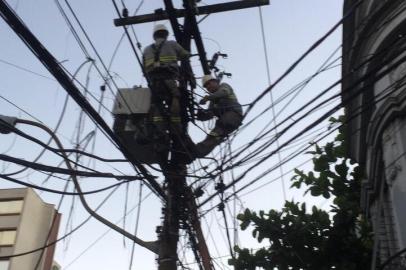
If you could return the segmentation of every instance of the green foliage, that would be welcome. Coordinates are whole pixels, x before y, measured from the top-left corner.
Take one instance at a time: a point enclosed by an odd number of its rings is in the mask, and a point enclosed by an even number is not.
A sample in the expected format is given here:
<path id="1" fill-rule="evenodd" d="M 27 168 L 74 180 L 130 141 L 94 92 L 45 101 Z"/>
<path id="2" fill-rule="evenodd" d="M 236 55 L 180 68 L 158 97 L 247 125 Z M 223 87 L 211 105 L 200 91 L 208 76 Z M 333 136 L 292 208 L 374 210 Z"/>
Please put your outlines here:
<path id="1" fill-rule="evenodd" d="M 292 181 L 291 188 L 307 187 L 305 193 L 309 193 L 314 197 L 334 198 L 330 213 L 313 206 L 311 210 L 307 209 L 306 204 L 287 200 L 284 207 L 281 211 L 271 210 L 266 213 L 262 210 L 258 214 L 248 209 L 237 217 L 241 222 L 241 229 L 245 230 L 252 226 L 252 234 L 260 243 L 265 242 L 269 247 L 253 251 L 235 246 L 236 258 L 229 260 L 229 264 L 234 266 L 238 270 L 253 270 L 258 267 L 262 269 L 313 269 L 322 270 L 326 269 L 357 270 L 370 269 L 370 258 L 372 246 L 372 241 L 369 226 L 361 216 L 360 201 L 360 185 L 363 174 L 359 166 L 346 157 L 343 128 L 341 127 L 338 134 L 333 141 L 322 147 L 316 144 L 314 151 L 307 152 L 313 155 L 313 171 L 307 172 L 296 169 Z M 343 117 L 329 119 L 332 124 L 343 123 Z"/>

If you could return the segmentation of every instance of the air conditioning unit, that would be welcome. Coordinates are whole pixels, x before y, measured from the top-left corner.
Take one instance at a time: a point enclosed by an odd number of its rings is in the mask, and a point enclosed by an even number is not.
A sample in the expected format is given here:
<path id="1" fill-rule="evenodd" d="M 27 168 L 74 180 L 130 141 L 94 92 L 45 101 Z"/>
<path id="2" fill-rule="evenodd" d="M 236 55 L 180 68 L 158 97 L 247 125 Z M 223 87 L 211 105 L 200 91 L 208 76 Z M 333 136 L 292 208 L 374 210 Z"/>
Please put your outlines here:
<path id="1" fill-rule="evenodd" d="M 141 163 L 149 164 L 158 163 L 158 158 L 156 154 L 154 145 L 149 134 L 149 129 L 152 123 L 149 123 L 148 114 L 151 104 L 151 92 L 149 88 L 122 88 L 118 90 L 112 110 L 114 117 L 113 131 L 127 147 L 133 156 Z"/>

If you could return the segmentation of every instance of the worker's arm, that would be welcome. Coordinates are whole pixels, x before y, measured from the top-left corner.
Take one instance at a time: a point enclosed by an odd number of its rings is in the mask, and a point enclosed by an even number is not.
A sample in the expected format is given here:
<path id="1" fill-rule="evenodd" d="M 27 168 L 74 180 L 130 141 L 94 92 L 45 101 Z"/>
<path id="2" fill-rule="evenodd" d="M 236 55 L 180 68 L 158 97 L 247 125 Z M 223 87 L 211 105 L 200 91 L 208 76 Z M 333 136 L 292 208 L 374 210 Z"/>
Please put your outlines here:
<path id="1" fill-rule="evenodd" d="M 216 92 L 212 93 L 209 95 L 207 97 L 208 100 L 216 100 L 222 98 L 228 97 L 231 93 L 232 95 L 232 90 L 230 86 L 224 83 L 222 84 L 221 84 Z"/>
<path id="2" fill-rule="evenodd" d="M 176 42 L 174 40 L 175 50 L 177 54 L 177 56 L 179 60 L 185 60 L 189 58 L 191 53 L 186 50 L 180 45 Z"/>
<path id="3" fill-rule="evenodd" d="M 196 116 L 197 116 L 197 119 L 201 121 L 206 121 L 212 119 L 214 116 L 213 112 L 210 110 L 199 109 Z"/>

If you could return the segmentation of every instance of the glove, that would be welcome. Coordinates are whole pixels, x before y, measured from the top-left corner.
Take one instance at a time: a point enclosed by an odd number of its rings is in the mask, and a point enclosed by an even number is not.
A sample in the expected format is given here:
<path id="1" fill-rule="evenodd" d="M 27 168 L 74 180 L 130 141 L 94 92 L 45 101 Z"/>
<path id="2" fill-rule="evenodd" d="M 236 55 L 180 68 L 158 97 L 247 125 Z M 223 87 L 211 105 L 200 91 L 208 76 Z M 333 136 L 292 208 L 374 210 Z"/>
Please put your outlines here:
<path id="1" fill-rule="evenodd" d="M 200 106 L 201 105 L 207 104 L 206 103 L 208 100 L 209 96 L 204 96 L 199 102 Z"/>

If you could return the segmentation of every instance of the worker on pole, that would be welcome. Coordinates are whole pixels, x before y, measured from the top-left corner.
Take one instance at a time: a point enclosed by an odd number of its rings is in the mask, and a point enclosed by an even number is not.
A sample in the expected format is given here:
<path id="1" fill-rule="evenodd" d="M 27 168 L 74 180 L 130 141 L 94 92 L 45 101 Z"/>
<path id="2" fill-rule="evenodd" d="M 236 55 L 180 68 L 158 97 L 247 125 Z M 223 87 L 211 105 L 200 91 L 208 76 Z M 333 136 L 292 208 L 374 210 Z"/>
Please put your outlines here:
<path id="1" fill-rule="evenodd" d="M 220 83 L 219 80 L 211 75 L 204 75 L 202 79 L 202 85 L 208 90 L 209 95 L 204 96 L 199 103 L 203 105 L 210 101 L 208 109 L 199 109 L 197 115 L 197 120 L 206 121 L 211 119 L 217 117 L 214 129 L 210 131 L 206 138 L 201 142 L 195 145 L 191 151 L 194 154 L 195 158 L 203 158 L 208 154 L 228 136 L 232 132 L 236 130 L 241 125 L 243 117 L 242 114 L 242 107 L 238 101 L 233 89 L 228 83 Z"/>
<path id="2" fill-rule="evenodd" d="M 163 143 L 159 144 L 166 149 L 168 140 L 168 134 L 167 130 L 179 137 L 183 132 L 180 116 L 180 92 L 178 87 L 180 75 L 180 69 L 178 61 L 187 59 L 191 54 L 187 51 L 175 41 L 168 40 L 169 30 L 162 24 L 157 24 L 153 30 L 153 35 L 154 43 L 145 48 L 143 54 L 143 60 L 146 73 L 149 80 L 152 94 L 150 113 L 153 124 L 155 128 L 153 134 L 155 140 Z M 157 149 L 158 153 L 161 150 Z"/>

